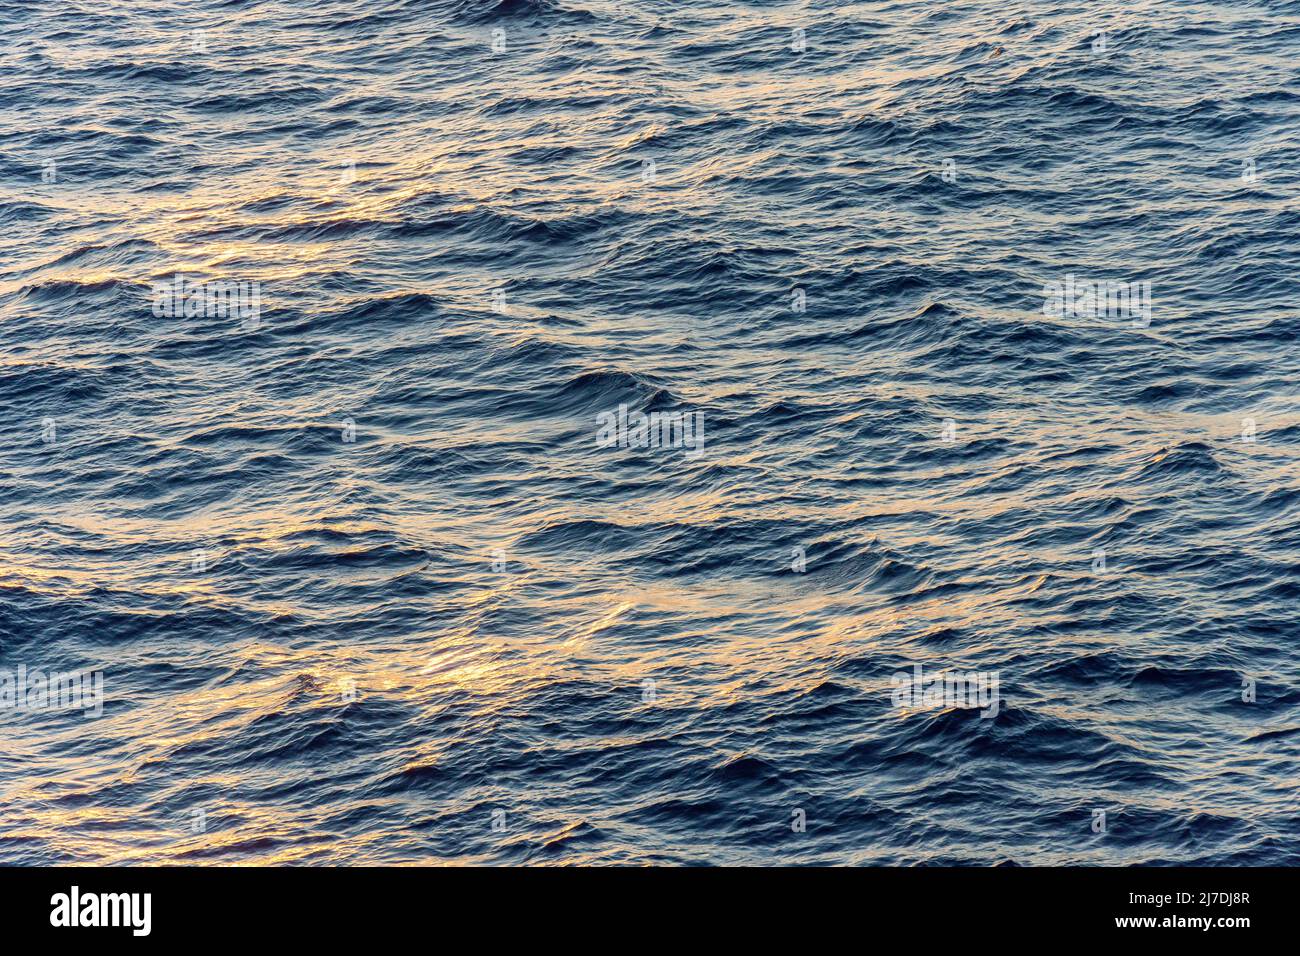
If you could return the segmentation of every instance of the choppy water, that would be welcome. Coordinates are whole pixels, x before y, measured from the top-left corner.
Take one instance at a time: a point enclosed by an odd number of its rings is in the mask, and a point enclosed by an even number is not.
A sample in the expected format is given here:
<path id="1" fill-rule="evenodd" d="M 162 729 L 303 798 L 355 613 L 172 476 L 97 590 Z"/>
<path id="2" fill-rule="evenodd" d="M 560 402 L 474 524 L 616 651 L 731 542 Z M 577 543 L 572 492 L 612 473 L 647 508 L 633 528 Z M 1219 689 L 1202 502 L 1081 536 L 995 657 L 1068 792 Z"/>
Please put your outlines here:
<path id="1" fill-rule="evenodd" d="M 356 0 L 177 3 L 0 1 L 1 428 L 0 669 L 104 670 L 103 716 L 23 709 L 0 714 L 0 860 L 6 862 L 1299 863 L 1299 334 L 1300 7 L 1290 2 L 611 3 L 598 0 Z M 999 711 L 894 706 L 892 676 L 918 665 L 998 675 Z M 597 415 L 619 408 L 702 413 L 702 449 L 598 447 Z M 1044 286 L 1067 278 L 1150 283 L 1150 320 L 1044 312 Z M 261 284 L 256 318 L 155 314 L 154 286 L 175 277 Z"/>

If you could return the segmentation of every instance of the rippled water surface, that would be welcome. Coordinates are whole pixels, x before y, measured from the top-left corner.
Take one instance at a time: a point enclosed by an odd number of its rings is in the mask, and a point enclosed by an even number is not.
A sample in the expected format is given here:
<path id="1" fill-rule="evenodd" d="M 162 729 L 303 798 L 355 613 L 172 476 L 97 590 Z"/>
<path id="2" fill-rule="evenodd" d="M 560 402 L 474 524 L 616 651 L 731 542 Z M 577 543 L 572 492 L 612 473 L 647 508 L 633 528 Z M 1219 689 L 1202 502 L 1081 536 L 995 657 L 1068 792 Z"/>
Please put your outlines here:
<path id="1" fill-rule="evenodd" d="M 1300 7 L 1290 2 L 617 3 L 600 0 L 253 0 L 0 2 L 0 318 L 0 514 L 0 669 L 103 670 L 103 716 L 9 706 L 0 716 L 0 863 L 1300 863 L 1300 528 L 1300 346 Z M 997 716 L 961 706 L 897 706 L 891 678 L 916 666 L 998 675 Z M 601 447 L 597 416 L 620 407 L 689 413 L 704 429 L 695 449 Z M 1150 321 L 1045 310 L 1044 286 L 1070 277 L 1151 284 Z M 188 281 L 259 283 L 258 318 L 160 311 L 155 285 Z"/>

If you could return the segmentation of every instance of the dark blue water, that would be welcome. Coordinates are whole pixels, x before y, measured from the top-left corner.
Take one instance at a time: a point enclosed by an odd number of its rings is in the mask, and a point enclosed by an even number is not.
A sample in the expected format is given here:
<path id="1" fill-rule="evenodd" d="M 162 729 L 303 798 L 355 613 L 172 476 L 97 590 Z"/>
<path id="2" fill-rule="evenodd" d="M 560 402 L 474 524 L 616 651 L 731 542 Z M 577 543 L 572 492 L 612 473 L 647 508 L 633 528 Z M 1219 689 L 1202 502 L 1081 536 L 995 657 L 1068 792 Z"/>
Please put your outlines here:
<path id="1" fill-rule="evenodd" d="M 365 0 L 0 3 L 0 317 L 0 515 L 0 671 L 103 672 L 102 716 L 13 700 L 0 713 L 0 862 L 1300 864 L 1300 527 L 1300 347 L 1300 6 L 1292 2 L 613 3 L 596 0 Z M 919 667 L 996 679 L 997 701 L 898 699 L 895 677 Z M 674 413 L 655 448 L 616 428 L 619 410 Z M 251 294 L 168 310 L 176 278 Z M 1054 298 L 1092 282 L 1113 299 Z"/>

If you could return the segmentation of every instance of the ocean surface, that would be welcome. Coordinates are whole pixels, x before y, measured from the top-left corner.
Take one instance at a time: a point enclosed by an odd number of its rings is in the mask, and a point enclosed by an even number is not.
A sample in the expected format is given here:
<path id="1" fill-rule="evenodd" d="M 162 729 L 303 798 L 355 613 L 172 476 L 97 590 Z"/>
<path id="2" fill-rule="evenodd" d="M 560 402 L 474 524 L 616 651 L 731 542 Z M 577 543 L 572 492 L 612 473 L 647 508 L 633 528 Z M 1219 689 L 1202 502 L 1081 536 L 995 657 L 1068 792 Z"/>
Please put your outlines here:
<path id="1" fill-rule="evenodd" d="M 0 2 L 0 516 L 0 744 L 0 864 L 1298 864 L 1300 860 L 1300 7 L 1296 2 L 603 2 L 599 0 L 241 0 Z M 20 673 L 101 674 L 102 714 L 46 701 Z M 898 695 L 917 669 L 978 675 L 990 701 Z M 617 422 L 676 412 L 645 448 Z M 1119 312 L 1074 295 L 1099 282 Z"/>

